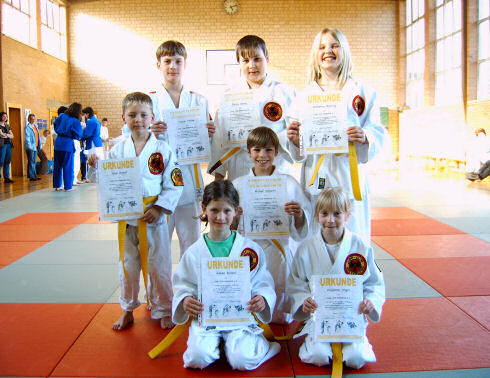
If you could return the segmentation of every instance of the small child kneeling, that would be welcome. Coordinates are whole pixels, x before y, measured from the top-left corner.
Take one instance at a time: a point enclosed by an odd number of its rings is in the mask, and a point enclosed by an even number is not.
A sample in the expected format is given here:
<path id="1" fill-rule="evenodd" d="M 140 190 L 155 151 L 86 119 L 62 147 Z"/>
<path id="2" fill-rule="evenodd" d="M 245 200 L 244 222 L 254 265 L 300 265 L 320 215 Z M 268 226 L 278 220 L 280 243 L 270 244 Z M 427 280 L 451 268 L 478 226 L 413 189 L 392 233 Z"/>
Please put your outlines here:
<path id="1" fill-rule="evenodd" d="M 288 280 L 288 291 L 293 300 L 292 312 L 296 320 L 307 322 L 303 332 L 307 334 L 306 338 L 299 351 L 299 356 L 303 362 L 319 366 L 328 365 L 332 359 L 331 343 L 314 341 L 313 336 L 314 325 L 310 315 L 319 307 L 312 296 L 309 284 L 313 275 L 341 274 L 359 274 L 364 276 L 363 287 L 363 300 L 359 305 L 359 314 L 364 314 L 365 324 L 367 328 L 367 318 L 374 322 L 379 322 L 381 314 L 381 309 L 385 299 L 385 287 L 382 273 L 376 265 L 371 247 L 367 245 L 359 235 L 350 232 L 344 227 L 350 215 L 350 202 L 348 196 L 339 188 L 327 188 L 319 196 L 315 206 L 315 218 L 321 229 L 300 245 L 292 264 L 291 273 Z M 376 360 L 372 347 L 367 339 L 365 328 L 363 340 L 347 343 L 342 343 L 342 350 L 343 360 L 347 366 L 357 369 L 361 368 L 366 362 L 375 362 Z M 355 256 L 360 265 L 354 265 L 350 262 Z"/>
<path id="2" fill-rule="evenodd" d="M 204 190 L 201 220 L 209 223 L 210 232 L 201 236 L 199 240 L 188 248 L 175 271 L 173 278 L 175 293 L 173 303 L 173 321 L 177 324 L 185 324 L 190 317 L 196 318 L 203 311 L 204 305 L 197 299 L 200 262 L 201 258 L 218 257 L 227 257 L 234 258 L 253 255 L 254 259 L 250 274 L 252 298 L 248 303 L 248 310 L 255 313 L 262 322 L 270 322 L 276 299 L 273 280 L 267 269 L 264 253 L 258 244 L 243 237 L 235 231 L 229 231 L 239 205 L 238 193 L 229 180 L 211 182 Z M 194 318 L 189 329 L 188 347 L 183 356 L 184 367 L 202 369 L 220 358 L 219 340 L 224 339 L 224 349 L 229 363 L 235 370 L 253 370 L 278 353 L 281 347 L 277 342 L 269 343 L 262 334 L 262 329 L 258 327 L 256 322 L 241 326 L 217 327 L 201 327 Z"/>

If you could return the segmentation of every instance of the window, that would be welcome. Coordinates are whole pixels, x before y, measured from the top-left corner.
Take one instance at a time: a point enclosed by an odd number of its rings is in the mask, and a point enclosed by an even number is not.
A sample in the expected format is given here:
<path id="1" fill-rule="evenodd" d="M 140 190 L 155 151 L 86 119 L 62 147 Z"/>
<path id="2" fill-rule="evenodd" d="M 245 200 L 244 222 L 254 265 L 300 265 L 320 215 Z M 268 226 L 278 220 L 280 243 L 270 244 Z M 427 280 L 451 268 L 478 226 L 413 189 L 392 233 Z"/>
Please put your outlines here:
<path id="1" fill-rule="evenodd" d="M 435 101 L 437 105 L 453 104 L 462 101 L 462 13 L 461 0 L 436 0 L 436 75 L 435 80 L 436 82 Z"/>
<path id="2" fill-rule="evenodd" d="M 406 104 L 413 108 L 422 107 L 424 104 L 424 82 L 425 60 L 425 26 L 424 15 L 425 11 L 424 4 L 424 0 L 407 0 L 406 3 L 406 61 L 407 75 L 406 80 L 407 84 L 406 91 Z"/>
<path id="3" fill-rule="evenodd" d="M 489 4 L 488 0 L 479 0 L 478 23 L 478 91 L 477 96 L 478 100 L 490 98 L 490 31 Z"/>
<path id="4" fill-rule="evenodd" d="M 33 47 L 37 47 L 37 32 L 36 9 L 36 0 L 3 0 L 2 5 L 2 32 L 6 35 L 10 37 Z"/>
<path id="5" fill-rule="evenodd" d="M 67 59 L 66 34 L 66 8 L 53 0 L 41 0 L 41 34 L 42 50 L 47 53 L 66 61 Z"/>

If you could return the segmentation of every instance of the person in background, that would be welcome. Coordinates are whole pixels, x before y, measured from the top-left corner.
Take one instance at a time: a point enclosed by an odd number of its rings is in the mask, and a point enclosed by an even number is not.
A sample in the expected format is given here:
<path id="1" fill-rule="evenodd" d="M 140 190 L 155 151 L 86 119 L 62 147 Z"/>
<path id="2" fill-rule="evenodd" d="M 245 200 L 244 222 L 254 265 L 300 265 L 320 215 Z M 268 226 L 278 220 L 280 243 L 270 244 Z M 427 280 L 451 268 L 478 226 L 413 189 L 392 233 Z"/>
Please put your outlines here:
<path id="1" fill-rule="evenodd" d="M 7 123 L 8 117 L 6 112 L 1 112 L 0 115 L 0 179 L 2 168 L 3 170 L 4 183 L 13 183 L 14 181 L 10 179 L 10 171 L 11 155 L 11 151 L 13 147 L 13 134 L 10 129 L 10 125 Z"/>
<path id="2" fill-rule="evenodd" d="M 25 149 L 28 161 L 27 165 L 28 171 L 28 176 L 30 181 L 37 181 L 42 178 L 37 177 L 36 168 L 35 166 L 36 162 L 37 151 L 41 149 L 41 144 L 38 127 L 35 121 L 35 114 L 29 114 L 28 119 L 28 123 L 25 128 Z"/>
<path id="3" fill-rule="evenodd" d="M 108 126 L 107 128 L 108 123 L 108 119 L 107 118 L 103 118 L 101 122 L 101 125 L 100 136 L 102 140 L 103 144 L 104 156 L 108 150 L 109 135 Z"/>

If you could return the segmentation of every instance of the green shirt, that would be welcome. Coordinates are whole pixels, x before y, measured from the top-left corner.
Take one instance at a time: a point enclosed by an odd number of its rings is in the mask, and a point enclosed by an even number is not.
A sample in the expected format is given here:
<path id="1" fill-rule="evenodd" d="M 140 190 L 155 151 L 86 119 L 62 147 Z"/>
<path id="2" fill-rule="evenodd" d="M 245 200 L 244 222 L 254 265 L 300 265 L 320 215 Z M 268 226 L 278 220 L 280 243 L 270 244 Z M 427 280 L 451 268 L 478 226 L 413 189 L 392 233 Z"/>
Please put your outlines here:
<path id="1" fill-rule="evenodd" d="M 204 234 L 205 242 L 210 252 L 213 257 L 228 257 L 231 251 L 236 235 L 236 231 L 232 231 L 231 235 L 227 239 L 223 241 L 214 241 L 208 238 L 208 234 Z"/>

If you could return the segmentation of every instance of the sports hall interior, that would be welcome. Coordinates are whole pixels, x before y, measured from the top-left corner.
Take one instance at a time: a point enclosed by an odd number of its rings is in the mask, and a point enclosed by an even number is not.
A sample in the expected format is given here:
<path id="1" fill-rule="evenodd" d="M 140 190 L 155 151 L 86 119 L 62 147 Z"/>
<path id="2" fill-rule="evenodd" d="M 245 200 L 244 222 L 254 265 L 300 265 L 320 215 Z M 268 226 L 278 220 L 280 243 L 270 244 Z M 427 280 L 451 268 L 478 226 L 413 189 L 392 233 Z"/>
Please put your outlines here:
<path id="1" fill-rule="evenodd" d="M 326 26 L 339 28 L 349 39 L 354 65 L 354 75 L 377 91 L 382 121 L 389 135 L 382 155 L 370 164 L 372 247 L 385 279 L 387 298 L 380 323 L 368 325 L 368 336 L 378 359 L 359 370 L 344 368 L 344 376 L 395 378 L 490 377 L 490 184 L 486 181 L 466 181 L 464 173 L 472 169 L 474 131 L 481 128 L 490 133 L 490 26 L 488 0 L 238 0 L 238 12 L 228 15 L 222 0 L 1 0 L 0 79 L 0 110 L 7 112 L 14 137 L 11 168 L 14 184 L 0 183 L 0 377 L 330 377 L 331 368 L 303 364 L 298 357 L 299 340 L 282 341 L 281 353 L 252 372 L 233 371 L 223 358 L 202 371 L 183 369 L 182 354 L 186 346 L 186 332 L 156 360 L 146 354 L 168 334 L 151 318 L 143 305 L 135 313 L 135 325 L 120 333 L 110 328 L 120 314 L 118 272 L 117 226 L 99 221 L 96 184 L 83 184 L 73 192 L 53 192 L 50 173 L 34 183 L 27 179 L 24 133 L 27 112 L 36 114 L 37 122 L 49 129 L 58 107 L 75 101 L 93 107 L 99 118 L 108 117 L 110 138 L 121 135 L 121 100 L 129 91 L 152 91 L 161 81 L 156 67 L 155 50 L 162 41 L 173 39 L 183 42 L 188 51 L 185 87 L 208 96 L 213 112 L 229 78 L 238 73 L 232 50 L 239 39 L 246 34 L 260 35 L 268 44 L 270 75 L 301 89 L 305 86 L 310 50 L 315 35 Z M 178 243 L 175 234 L 171 244 L 174 267 L 178 262 Z M 288 334 L 292 327 L 274 325 L 275 334 Z M 47 139 L 48 158 L 54 156 L 51 138 Z M 203 163 L 201 167 L 206 183 L 212 180 Z M 298 177 L 300 168 L 296 164 L 290 173 Z"/>

